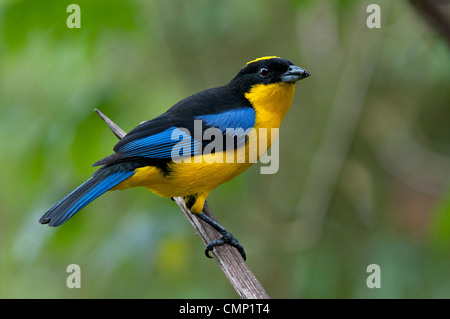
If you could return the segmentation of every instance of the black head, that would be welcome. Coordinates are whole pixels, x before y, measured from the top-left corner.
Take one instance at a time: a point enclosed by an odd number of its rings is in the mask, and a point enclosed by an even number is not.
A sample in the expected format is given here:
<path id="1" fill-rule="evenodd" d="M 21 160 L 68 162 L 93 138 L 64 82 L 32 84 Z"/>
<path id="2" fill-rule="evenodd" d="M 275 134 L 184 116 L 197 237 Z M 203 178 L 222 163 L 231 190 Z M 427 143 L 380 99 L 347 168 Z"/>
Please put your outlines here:
<path id="1" fill-rule="evenodd" d="M 262 57 L 247 63 L 246 65 L 229 84 L 236 87 L 243 92 L 248 92 L 253 85 L 260 84 L 285 83 L 294 83 L 311 75 L 309 72 L 295 65 L 289 60 L 277 57 Z"/>

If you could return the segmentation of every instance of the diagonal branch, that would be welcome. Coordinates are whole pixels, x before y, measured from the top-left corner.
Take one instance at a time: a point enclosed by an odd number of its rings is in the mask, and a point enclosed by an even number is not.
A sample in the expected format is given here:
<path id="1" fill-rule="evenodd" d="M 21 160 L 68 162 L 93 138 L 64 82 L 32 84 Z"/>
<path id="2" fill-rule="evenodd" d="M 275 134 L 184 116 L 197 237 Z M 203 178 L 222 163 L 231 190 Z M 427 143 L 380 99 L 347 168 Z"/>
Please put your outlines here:
<path id="1" fill-rule="evenodd" d="M 448 8 L 448 1 L 426 0 L 410 0 L 410 2 L 419 15 L 423 17 L 433 28 L 438 33 L 444 38 L 450 47 L 450 14 Z"/>
<path id="2" fill-rule="evenodd" d="M 242 258 L 240 254 L 235 248 L 228 245 L 214 247 L 212 254 L 227 278 L 241 299 L 269 299 L 269 296 L 251 271 L 248 266 Z M 175 197 L 173 199 L 195 230 L 197 234 L 203 241 L 206 244 L 220 237 L 219 233 L 202 220 L 195 217 L 186 207 L 182 197 Z M 123 130 L 97 109 L 94 109 L 97 113 L 106 123 L 112 131 L 119 139 L 123 138 L 126 134 Z M 203 212 L 216 222 L 217 220 L 205 201 Z"/>

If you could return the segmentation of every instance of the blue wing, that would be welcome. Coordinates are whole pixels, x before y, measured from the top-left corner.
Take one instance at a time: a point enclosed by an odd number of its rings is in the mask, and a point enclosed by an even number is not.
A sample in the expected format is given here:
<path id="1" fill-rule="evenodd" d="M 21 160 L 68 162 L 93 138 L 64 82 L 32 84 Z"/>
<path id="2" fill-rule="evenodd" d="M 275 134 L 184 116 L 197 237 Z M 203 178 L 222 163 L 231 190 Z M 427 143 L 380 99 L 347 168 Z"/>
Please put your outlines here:
<path id="1" fill-rule="evenodd" d="M 253 108 L 249 107 L 243 108 L 238 108 L 215 114 L 201 115 L 194 117 L 197 119 L 203 120 L 207 127 L 215 127 L 219 129 L 224 133 L 226 132 L 227 128 L 235 129 L 242 128 L 244 131 L 251 128 L 255 125 L 255 112 Z"/>
<path id="2" fill-rule="evenodd" d="M 190 121 L 185 117 L 181 117 L 176 114 L 165 113 L 159 117 L 147 122 L 142 123 L 128 134 L 116 145 L 114 149 L 116 153 L 94 164 L 95 165 L 102 165 L 129 160 L 145 159 L 149 165 L 152 160 L 157 161 L 170 161 L 174 156 L 179 157 L 184 157 L 198 155 L 203 151 L 203 147 L 212 141 L 202 139 L 204 131 L 211 128 L 217 129 L 223 138 L 224 144 L 223 149 L 234 148 L 239 147 L 245 143 L 248 132 L 255 125 L 255 113 L 253 108 L 249 107 L 243 107 L 241 108 L 236 108 L 213 114 L 197 115 L 190 117 Z M 227 135 L 233 137 L 232 144 L 225 142 Z"/>
<path id="3" fill-rule="evenodd" d="M 189 156 L 196 155 L 200 153 L 201 146 L 199 142 L 192 138 L 189 131 L 175 127 L 171 127 L 163 131 L 146 137 L 145 137 L 131 141 L 117 148 L 116 152 L 118 152 L 124 157 L 141 157 L 148 158 L 167 159 L 176 156 Z M 178 154 L 174 154 L 175 150 L 178 150 Z"/>
<path id="4" fill-rule="evenodd" d="M 223 138 L 223 145 L 222 149 L 226 150 L 239 148 L 244 145 L 247 140 L 248 134 L 255 124 L 255 113 L 253 108 L 249 107 L 238 108 L 215 114 L 202 115 L 194 117 L 197 119 L 202 120 L 205 129 L 212 128 L 219 130 Z M 207 143 L 209 141 L 203 141 L 203 144 Z"/>

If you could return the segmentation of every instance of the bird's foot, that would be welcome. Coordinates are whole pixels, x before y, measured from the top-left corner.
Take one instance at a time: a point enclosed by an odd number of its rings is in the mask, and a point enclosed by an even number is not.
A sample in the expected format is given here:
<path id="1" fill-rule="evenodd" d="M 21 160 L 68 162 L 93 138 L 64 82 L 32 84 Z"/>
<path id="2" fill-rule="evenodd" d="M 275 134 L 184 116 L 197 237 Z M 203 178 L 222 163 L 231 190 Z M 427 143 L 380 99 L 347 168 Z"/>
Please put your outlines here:
<path id="1" fill-rule="evenodd" d="M 239 252 L 243 259 L 246 260 L 246 254 L 243 247 L 233 235 L 221 225 L 214 221 L 202 212 L 203 213 L 194 214 L 199 217 L 210 225 L 219 232 L 223 236 L 219 238 L 208 243 L 205 250 L 205 254 L 209 259 L 213 257 L 209 254 L 215 247 L 220 246 L 226 244 L 230 245 L 236 248 Z"/>
<path id="2" fill-rule="evenodd" d="M 233 235 L 229 232 L 225 230 L 224 232 L 221 232 L 222 236 L 218 239 L 212 241 L 208 243 L 205 250 L 205 254 L 208 258 L 212 258 L 212 256 L 208 253 L 211 251 L 216 247 L 224 244 L 228 244 L 236 248 L 239 252 L 244 260 L 246 260 L 246 255 L 245 251 L 243 247 Z"/>

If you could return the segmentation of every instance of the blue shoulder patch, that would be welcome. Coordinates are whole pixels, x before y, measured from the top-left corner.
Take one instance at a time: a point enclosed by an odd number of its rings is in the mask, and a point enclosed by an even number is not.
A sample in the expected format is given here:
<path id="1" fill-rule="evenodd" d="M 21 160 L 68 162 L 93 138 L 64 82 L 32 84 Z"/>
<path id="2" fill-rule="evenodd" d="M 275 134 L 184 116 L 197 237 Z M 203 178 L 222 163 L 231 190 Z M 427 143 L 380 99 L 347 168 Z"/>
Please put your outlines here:
<path id="1" fill-rule="evenodd" d="M 234 109 L 220 113 L 197 116 L 195 118 L 203 121 L 207 126 L 220 128 L 218 129 L 225 133 L 227 128 L 234 129 L 242 128 L 244 130 L 251 128 L 255 125 L 255 112 L 253 108 L 249 107 Z"/>

